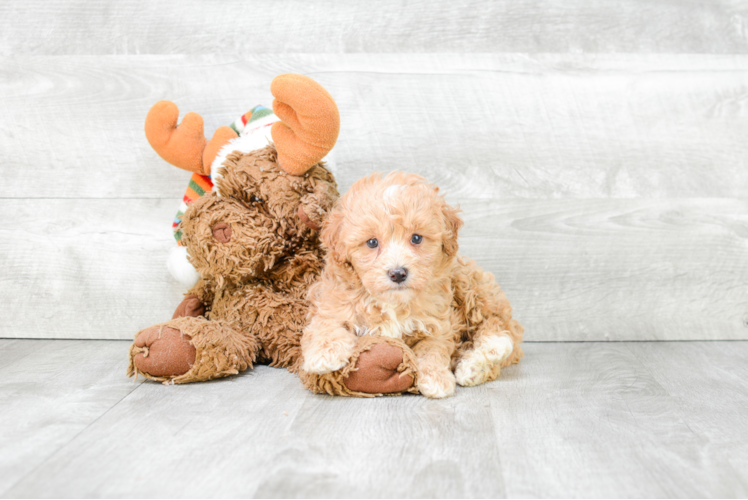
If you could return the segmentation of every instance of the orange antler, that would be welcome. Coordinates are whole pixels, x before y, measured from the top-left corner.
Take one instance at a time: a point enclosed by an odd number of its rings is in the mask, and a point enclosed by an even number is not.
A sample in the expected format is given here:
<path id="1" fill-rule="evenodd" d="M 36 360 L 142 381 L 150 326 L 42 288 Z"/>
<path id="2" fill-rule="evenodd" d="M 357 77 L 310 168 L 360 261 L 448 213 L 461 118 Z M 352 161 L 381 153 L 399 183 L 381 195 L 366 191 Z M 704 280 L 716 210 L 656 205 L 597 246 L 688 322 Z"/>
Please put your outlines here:
<path id="1" fill-rule="evenodd" d="M 339 133 L 340 121 L 337 105 L 331 95 L 320 85 L 312 79 L 302 75 L 289 73 L 275 77 L 271 84 L 271 91 L 275 98 L 273 105 L 274 112 L 282 121 L 274 124 L 271 132 L 278 154 L 278 163 L 281 169 L 293 175 L 301 175 L 322 159 L 334 146 Z"/>
<path id="2" fill-rule="evenodd" d="M 151 108 L 146 118 L 145 125 L 146 137 L 154 150 L 167 162 L 180 168 L 204 175 L 209 175 L 212 161 L 220 148 L 232 139 L 237 137 L 236 133 L 229 127 L 219 127 L 210 142 L 206 141 L 203 130 L 203 120 L 201 116 L 191 112 L 186 114 L 179 126 L 177 126 L 179 111 L 176 105 L 169 101 L 160 101 Z"/>

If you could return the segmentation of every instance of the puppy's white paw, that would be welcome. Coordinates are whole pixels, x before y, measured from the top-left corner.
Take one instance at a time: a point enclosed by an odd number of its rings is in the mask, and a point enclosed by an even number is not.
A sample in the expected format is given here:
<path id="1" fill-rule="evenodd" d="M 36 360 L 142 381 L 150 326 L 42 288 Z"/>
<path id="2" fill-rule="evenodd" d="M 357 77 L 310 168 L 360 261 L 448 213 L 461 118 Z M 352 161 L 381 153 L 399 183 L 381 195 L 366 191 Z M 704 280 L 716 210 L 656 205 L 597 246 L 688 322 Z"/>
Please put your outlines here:
<path id="1" fill-rule="evenodd" d="M 506 335 L 490 335 L 482 339 L 476 350 L 484 354 L 487 360 L 493 363 L 501 363 L 511 355 L 513 351 L 513 343 L 510 337 Z"/>
<path id="2" fill-rule="evenodd" d="M 460 361 L 455 371 L 456 382 L 461 386 L 468 387 L 478 385 L 486 381 L 490 370 L 493 363 L 489 362 L 484 355 L 475 351 L 469 351 Z"/>
<path id="3" fill-rule="evenodd" d="M 510 356 L 513 351 L 513 344 L 512 339 L 505 335 L 497 336 L 492 335 L 481 339 L 476 345 L 473 350 L 467 352 L 460 361 L 455 371 L 456 382 L 460 385 L 466 387 L 479 385 L 498 375 L 498 366 L 506 359 Z"/>
<path id="4" fill-rule="evenodd" d="M 455 375 L 448 369 L 443 370 L 419 372 L 417 386 L 421 394 L 427 397 L 436 399 L 448 397 L 453 395 L 455 390 Z"/>
<path id="5" fill-rule="evenodd" d="M 348 362 L 353 352 L 354 344 L 353 342 L 341 339 L 335 341 L 321 342 L 305 350 L 302 368 L 306 372 L 318 374 L 324 374 L 336 371 L 344 367 Z"/>

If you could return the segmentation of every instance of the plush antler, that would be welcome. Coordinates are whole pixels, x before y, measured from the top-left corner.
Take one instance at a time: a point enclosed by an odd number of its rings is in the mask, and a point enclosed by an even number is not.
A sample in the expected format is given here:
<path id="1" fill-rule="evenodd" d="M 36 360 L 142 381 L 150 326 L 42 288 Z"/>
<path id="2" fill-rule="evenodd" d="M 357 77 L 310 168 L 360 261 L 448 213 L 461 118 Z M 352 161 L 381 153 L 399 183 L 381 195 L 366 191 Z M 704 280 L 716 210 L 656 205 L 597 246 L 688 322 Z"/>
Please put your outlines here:
<path id="1" fill-rule="evenodd" d="M 205 175 L 209 175 L 211 164 L 219 150 L 232 139 L 236 138 L 237 134 L 230 127 L 224 126 L 218 128 L 210 141 L 206 141 L 203 130 L 203 120 L 200 115 L 190 112 L 183 119 L 181 124 L 177 126 L 179 111 L 176 105 L 169 101 L 160 101 L 153 106 L 146 117 L 145 126 L 146 136 L 151 146 L 165 161 L 183 169 Z"/>
<path id="2" fill-rule="evenodd" d="M 275 98 L 273 105 L 274 113 L 283 121 L 274 123 L 271 132 L 278 154 L 278 166 L 291 175 L 301 175 L 317 163 L 333 148 L 339 134 L 340 120 L 337 106 L 331 95 L 320 85 L 310 78 L 302 75 L 289 73 L 277 76 L 271 83 L 271 91 Z"/>

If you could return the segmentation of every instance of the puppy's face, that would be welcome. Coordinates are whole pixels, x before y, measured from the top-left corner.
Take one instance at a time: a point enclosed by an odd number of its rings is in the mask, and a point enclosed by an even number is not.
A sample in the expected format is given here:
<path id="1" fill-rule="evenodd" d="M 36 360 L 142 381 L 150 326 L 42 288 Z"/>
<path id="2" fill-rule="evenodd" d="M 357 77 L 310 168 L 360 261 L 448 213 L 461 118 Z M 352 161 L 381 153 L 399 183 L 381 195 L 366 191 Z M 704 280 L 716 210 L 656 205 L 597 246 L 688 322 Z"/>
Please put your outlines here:
<path id="1" fill-rule="evenodd" d="M 349 263 L 365 288 L 370 294 L 385 302 L 402 303 L 410 301 L 423 291 L 451 258 L 457 254 L 457 232 L 462 223 L 455 209 L 446 204 L 435 186 L 429 185 L 421 176 L 396 172 L 383 177 L 377 174 L 356 182 L 336 205 L 322 234 L 323 241 L 329 249 L 332 265 Z"/>

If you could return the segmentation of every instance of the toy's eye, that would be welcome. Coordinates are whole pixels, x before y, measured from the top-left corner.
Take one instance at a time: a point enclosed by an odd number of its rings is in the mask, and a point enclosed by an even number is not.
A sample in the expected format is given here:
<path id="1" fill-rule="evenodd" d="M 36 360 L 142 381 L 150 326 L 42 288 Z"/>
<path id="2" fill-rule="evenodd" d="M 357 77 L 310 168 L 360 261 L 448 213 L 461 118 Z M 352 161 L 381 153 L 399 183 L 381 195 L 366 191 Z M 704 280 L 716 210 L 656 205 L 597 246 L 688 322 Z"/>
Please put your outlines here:
<path id="1" fill-rule="evenodd" d="M 378 245 L 378 240 L 374 238 L 371 239 L 366 242 L 366 243 L 369 248 L 376 248 Z"/>
<path id="2" fill-rule="evenodd" d="M 263 203 L 264 203 L 264 200 L 254 195 L 253 194 L 250 198 L 250 201 L 254 203 L 256 202 Z"/>
<path id="3" fill-rule="evenodd" d="M 411 238 L 411 242 L 412 244 L 417 245 L 421 243 L 423 239 L 423 237 L 422 236 L 417 234 L 413 234 Z"/>

